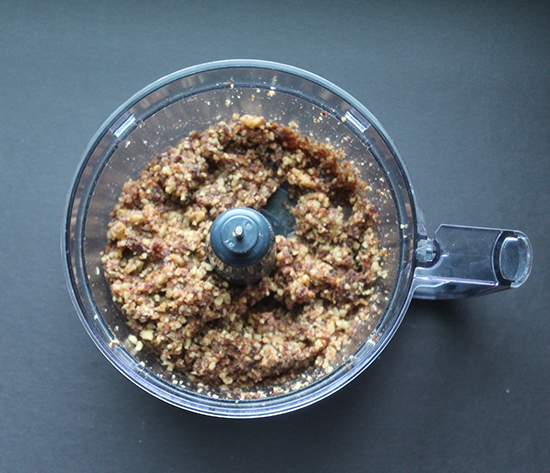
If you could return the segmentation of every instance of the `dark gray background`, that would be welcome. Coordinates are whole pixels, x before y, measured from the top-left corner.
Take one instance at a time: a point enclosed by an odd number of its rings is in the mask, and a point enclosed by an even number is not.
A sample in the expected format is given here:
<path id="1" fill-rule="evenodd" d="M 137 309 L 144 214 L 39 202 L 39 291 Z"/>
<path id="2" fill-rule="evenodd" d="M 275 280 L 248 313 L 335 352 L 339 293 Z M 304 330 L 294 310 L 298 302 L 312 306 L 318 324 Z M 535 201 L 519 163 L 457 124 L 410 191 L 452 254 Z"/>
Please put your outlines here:
<path id="1" fill-rule="evenodd" d="M 550 468 L 550 355 L 548 214 L 550 169 L 550 9 L 547 2 L 432 2 L 244 1 L 239 2 L 115 1 L 45 2 L 1 0 L 0 11 L 0 471 L 159 471 L 406 472 L 540 472 Z M 368 107 L 386 128 L 408 163 L 432 233 L 441 222 L 522 229 L 532 240 L 536 260 L 529 281 L 517 290 L 456 302 L 413 302 L 404 323 L 382 356 L 359 378 L 333 397 L 296 413 L 270 419 L 238 421 L 209 418 L 179 410 L 144 393 L 119 374 L 96 349 L 77 318 L 66 289 L 59 247 L 65 200 L 85 146 L 109 114 L 134 93 L 161 76 L 198 63 L 227 58 L 256 58 L 283 62 L 312 71 L 339 85 Z"/>

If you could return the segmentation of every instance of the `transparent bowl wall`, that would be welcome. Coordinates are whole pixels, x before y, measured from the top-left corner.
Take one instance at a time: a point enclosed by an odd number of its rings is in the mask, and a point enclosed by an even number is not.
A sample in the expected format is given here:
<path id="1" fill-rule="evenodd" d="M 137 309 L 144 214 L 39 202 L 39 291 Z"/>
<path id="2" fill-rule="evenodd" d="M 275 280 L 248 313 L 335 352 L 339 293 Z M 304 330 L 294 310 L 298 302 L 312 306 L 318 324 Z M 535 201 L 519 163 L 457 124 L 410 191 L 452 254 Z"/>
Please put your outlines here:
<path id="1" fill-rule="evenodd" d="M 195 412 L 225 417 L 261 417 L 290 411 L 322 399 L 351 381 L 373 361 L 395 332 L 410 301 L 416 226 L 415 200 L 406 169 L 390 140 L 372 115 L 359 103 L 339 88 L 312 74 L 285 65 L 256 61 L 227 61 L 207 64 L 177 72 L 154 83 L 133 97 L 109 118 L 88 146 L 69 196 L 63 242 L 67 280 L 76 309 L 87 331 L 102 353 L 125 375 L 148 392 L 170 403 Z M 378 236 L 389 252 L 385 267 L 389 275 L 378 283 L 377 306 L 383 314 L 375 330 L 360 330 L 355 338 L 339 355 L 330 374 L 310 373 L 314 380 L 300 389 L 262 399 L 239 400 L 232 392 L 216 389 L 202 390 L 185 378 L 169 372 L 144 350 L 137 352 L 128 339 L 129 332 L 121 314 L 112 301 L 108 284 L 103 275 L 101 256 L 105 246 L 109 216 L 127 180 L 136 178 L 150 160 L 181 140 L 192 130 L 200 131 L 222 120 L 231 120 L 234 113 L 256 114 L 285 125 L 296 121 L 300 132 L 320 141 L 327 141 L 342 149 L 372 188 L 369 197 L 379 211 Z"/>

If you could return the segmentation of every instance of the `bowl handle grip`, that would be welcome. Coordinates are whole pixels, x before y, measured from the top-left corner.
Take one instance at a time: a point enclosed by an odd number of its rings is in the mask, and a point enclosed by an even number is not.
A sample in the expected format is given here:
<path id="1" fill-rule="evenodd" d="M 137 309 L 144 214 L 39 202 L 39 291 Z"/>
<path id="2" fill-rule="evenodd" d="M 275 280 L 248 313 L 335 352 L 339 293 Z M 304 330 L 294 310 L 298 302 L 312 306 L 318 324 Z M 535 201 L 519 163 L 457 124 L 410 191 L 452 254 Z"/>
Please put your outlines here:
<path id="1" fill-rule="evenodd" d="M 413 283 L 414 297 L 422 299 L 451 299 L 484 294 L 521 286 L 527 279 L 531 270 L 533 254 L 530 242 L 526 235 L 520 231 L 448 225 L 440 225 L 433 239 L 425 238 L 420 240 L 415 252 L 416 264 Z"/>

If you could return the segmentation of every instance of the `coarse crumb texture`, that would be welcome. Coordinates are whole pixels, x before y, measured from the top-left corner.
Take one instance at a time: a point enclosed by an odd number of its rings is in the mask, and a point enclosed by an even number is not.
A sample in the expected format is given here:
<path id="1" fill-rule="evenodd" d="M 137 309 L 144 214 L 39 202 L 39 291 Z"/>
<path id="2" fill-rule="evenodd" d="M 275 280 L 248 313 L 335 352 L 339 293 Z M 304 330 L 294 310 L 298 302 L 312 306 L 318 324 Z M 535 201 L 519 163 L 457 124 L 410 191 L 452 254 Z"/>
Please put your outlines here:
<path id="1" fill-rule="evenodd" d="M 329 372 L 337 352 L 350 341 L 361 324 L 372 329 L 377 317 L 372 304 L 376 278 L 385 278 L 383 262 L 386 251 L 382 248 L 373 229 L 376 212 L 366 195 L 367 185 L 338 149 L 300 134 L 292 122 L 289 127 L 270 122 L 258 116 L 245 115 L 230 122 L 220 122 L 201 133 L 194 132 L 151 162 L 142 172 L 138 180 L 127 182 L 111 215 L 106 250 L 102 260 L 115 303 L 119 306 L 133 334 L 133 343 L 150 349 L 170 371 L 180 372 L 193 381 L 236 391 L 260 385 L 276 384 L 295 377 L 309 368 Z M 291 211 L 296 221 L 295 232 L 288 236 L 276 236 L 276 266 L 272 273 L 253 285 L 243 286 L 231 285 L 217 275 L 207 258 L 208 234 L 213 221 L 224 211 L 237 207 L 262 208 L 273 193 L 283 184 L 296 203 Z"/>

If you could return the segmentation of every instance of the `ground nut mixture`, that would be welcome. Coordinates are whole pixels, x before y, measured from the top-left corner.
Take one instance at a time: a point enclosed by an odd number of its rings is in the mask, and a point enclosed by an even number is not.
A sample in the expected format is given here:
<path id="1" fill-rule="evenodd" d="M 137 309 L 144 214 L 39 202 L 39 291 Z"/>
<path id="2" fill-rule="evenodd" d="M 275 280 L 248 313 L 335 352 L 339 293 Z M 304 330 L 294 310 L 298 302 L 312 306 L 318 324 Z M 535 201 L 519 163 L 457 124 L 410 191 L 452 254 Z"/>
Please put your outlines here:
<path id="1" fill-rule="evenodd" d="M 126 183 L 118 203 L 112 212 L 106 250 L 102 260 L 115 302 L 120 307 L 133 334 L 130 338 L 135 344 L 152 350 L 169 370 L 182 372 L 190 379 L 204 384 L 238 389 L 291 378 L 309 367 L 327 371 L 338 350 L 347 343 L 361 325 L 374 325 L 376 319 L 371 305 L 375 279 L 386 277 L 382 267 L 385 251 L 379 244 L 373 228 L 376 211 L 366 197 L 366 186 L 351 163 L 342 161 L 342 153 L 331 146 L 301 135 L 293 124 L 288 127 L 265 121 L 262 117 L 245 115 L 229 123 L 221 122 L 201 133 L 195 132 L 151 162 L 142 172 L 138 180 Z M 253 285 L 244 286 L 231 285 L 216 275 L 207 257 L 208 234 L 214 219 L 228 209 L 246 206 L 260 211 L 279 186 L 284 186 L 296 201 L 290 211 L 296 219 L 295 232 L 286 237 L 276 236 L 276 267 L 272 273 Z"/>

